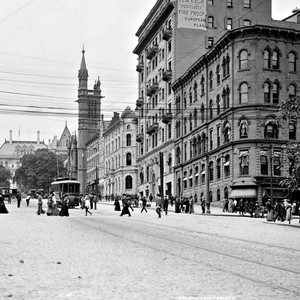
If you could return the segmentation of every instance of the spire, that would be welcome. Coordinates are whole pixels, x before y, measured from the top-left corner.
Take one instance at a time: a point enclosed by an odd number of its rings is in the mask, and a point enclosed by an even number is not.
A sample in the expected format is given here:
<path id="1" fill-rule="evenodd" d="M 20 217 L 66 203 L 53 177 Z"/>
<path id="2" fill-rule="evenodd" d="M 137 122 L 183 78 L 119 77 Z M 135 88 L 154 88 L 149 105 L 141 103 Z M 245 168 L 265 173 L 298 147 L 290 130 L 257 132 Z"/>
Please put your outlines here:
<path id="1" fill-rule="evenodd" d="M 87 70 L 86 67 L 85 59 L 84 52 L 85 54 L 84 46 L 83 44 L 82 57 L 81 63 L 80 70 Z"/>
<path id="2" fill-rule="evenodd" d="M 88 71 L 86 67 L 85 57 L 84 55 L 85 51 L 83 46 L 82 55 L 82 57 L 80 69 L 78 73 L 79 83 L 79 89 L 87 89 Z"/>

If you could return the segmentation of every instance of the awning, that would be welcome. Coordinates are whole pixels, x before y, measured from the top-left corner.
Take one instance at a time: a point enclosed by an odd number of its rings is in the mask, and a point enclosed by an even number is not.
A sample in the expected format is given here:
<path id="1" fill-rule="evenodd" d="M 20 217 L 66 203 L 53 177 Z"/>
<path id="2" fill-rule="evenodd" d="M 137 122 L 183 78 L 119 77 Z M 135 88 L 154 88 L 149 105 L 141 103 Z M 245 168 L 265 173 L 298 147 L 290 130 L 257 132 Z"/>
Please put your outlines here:
<path id="1" fill-rule="evenodd" d="M 245 198 L 257 198 L 257 193 L 255 188 L 240 188 L 242 189 L 237 188 L 239 189 L 234 189 L 232 190 L 230 195 L 229 198 L 235 199 L 240 198 L 244 199 Z"/>
<path id="2" fill-rule="evenodd" d="M 230 161 L 228 161 L 223 164 L 225 166 L 229 166 L 230 165 Z"/>

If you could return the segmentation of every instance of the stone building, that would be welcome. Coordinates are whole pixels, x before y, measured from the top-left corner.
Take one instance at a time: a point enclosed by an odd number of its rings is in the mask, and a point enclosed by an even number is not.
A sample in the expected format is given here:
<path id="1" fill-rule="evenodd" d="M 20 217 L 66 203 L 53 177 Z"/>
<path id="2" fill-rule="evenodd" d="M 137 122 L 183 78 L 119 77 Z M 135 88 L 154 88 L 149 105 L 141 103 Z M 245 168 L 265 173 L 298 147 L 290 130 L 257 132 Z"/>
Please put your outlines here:
<path id="1" fill-rule="evenodd" d="M 271 25 L 271 0 L 252 0 L 218 1 L 214 0 L 200 1 L 158 0 L 136 33 L 138 43 L 133 52 L 138 56 L 138 63 L 136 69 L 139 74 L 137 109 L 138 117 L 138 128 L 137 139 L 139 143 L 138 150 L 138 191 L 140 195 L 175 195 L 177 191 L 177 183 L 174 174 L 175 160 L 175 152 L 174 143 L 176 139 L 176 120 L 179 116 L 174 113 L 176 109 L 175 97 L 172 88 L 173 83 L 184 74 L 189 67 L 203 55 L 215 47 L 221 37 L 227 32 L 243 27 L 252 26 L 256 24 Z M 188 93 L 192 94 L 201 87 L 201 82 L 197 81 Z"/>
<path id="2" fill-rule="evenodd" d="M 136 129 L 136 117 L 134 112 L 128 106 L 120 116 L 119 113 L 115 113 L 107 129 L 103 133 L 102 140 L 103 138 L 102 146 L 104 147 L 103 156 L 101 157 L 104 167 L 104 174 L 102 173 L 100 177 L 101 182 L 101 186 L 103 186 L 103 196 L 110 197 L 118 195 L 127 194 L 133 195 L 136 194 L 137 186 L 137 166 L 136 162 L 137 148 L 137 144 L 135 139 Z"/>
<path id="3" fill-rule="evenodd" d="M 5 140 L 5 141 L 0 148 L 0 164 L 10 171 L 13 177 L 15 174 L 15 172 L 21 165 L 20 159 L 26 154 L 31 154 L 35 153 L 38 149 L 48 149 L 47 145 L 42 141 L 40 139 L 40 133 L 41 132 L 37 131 L 37 141 L 29 141 L 13 140 L 12 135 L 12 130 L 10 130 L 10 136 L 9 140 Z M 17 188 L 15 184 L 12 179 L 10 188 Z"/>

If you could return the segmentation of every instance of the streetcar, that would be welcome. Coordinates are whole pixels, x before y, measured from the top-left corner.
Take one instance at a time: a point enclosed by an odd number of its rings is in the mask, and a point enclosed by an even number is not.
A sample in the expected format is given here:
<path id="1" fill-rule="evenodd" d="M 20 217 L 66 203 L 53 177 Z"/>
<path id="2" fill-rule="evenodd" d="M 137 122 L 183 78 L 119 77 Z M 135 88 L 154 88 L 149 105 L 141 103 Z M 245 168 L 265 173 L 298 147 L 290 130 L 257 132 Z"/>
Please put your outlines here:
<path id="1" fill-rule="evenodd" d="M 11 201 L 11 199 L 10 188 L 8 187 L 0 187 L 0 192 L 2 195 L 3 199 L 8 201 L 9 204 Z"/>
<path id="2" fill-rule="evenodd" d="M 67 194 L 68 196 L 69 202 L 69 206 L 70 208 L 74 208 L 75 206 L 79 206 L 80 200 L 80 183 L 73 178 L 63 177 L 62 178 L 58 178 L 50 184 L 50 188 L 51 192 L 54 192 L 55 198 L 58 205 L 59 207 L 61 204 L 63 195 Z"/>

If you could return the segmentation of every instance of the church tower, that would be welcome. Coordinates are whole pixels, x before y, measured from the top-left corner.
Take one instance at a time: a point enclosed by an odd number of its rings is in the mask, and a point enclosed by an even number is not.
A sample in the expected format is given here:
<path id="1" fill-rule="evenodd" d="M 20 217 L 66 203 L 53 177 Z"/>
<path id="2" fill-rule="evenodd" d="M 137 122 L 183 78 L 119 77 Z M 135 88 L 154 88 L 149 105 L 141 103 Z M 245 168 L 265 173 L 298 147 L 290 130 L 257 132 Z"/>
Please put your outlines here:
<path id="1" fill-rule="evenodd" d="M 88 71 L 86 67 L 85 57 L 84 55 L 86 51 L 82 50 L 82 58 L 80 68 L 78 74 L 79 83 L 78 92 L 78 139 L 77 143 L 78 155 L 78 178 L 77 178 L 80 183 L 80 192 L 84 194 L 86 186 L 87 166 L 87 158 L 86 143 L 94 136 L 99 133 L 100 129 L 101 103 L 102 96 L 100 86 L 101 85 L 99 77 L 95 83 L 93 90 L 88 90 Z"/>

